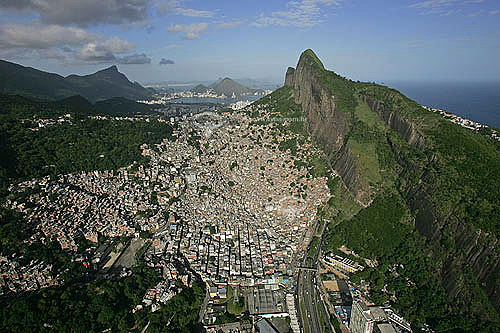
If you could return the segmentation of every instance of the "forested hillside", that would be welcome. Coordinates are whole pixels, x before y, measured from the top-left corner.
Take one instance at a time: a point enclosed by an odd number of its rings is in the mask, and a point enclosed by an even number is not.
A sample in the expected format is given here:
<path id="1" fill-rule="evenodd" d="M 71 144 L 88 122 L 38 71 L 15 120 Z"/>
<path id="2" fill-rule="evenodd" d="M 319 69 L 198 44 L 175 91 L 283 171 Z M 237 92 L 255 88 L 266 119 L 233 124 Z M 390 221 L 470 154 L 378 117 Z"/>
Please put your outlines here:
<path id="1" fill-rule="evenodd" d="M 451 122 L 413 102 L 395 90 L 375 84 L 351 81 L 325 69 L 319 59 L 310 49 L 301 54 L 297 67 L 288 69 L 284 88 L 292 88 L 285 104 L 291 99 L 301 106 L 307 121 L 307 129 L 326 154 L 330 165 L 340 176 L 341 186 L 331 186 L 333 197 L 327 213 L 333 220 L 323 246 L 327 250 L 346 245 L 360 255 L 377 260 L 378 267 L 364 271 L 354 278 L 371 280 L 375 301 L 380 303 L 389 302 L 417 326 L 426 323 L 439 330 L 491 330 L 498 326 L 500 271 L 498 238 L 500 234 L 500 163 L 500 143 L 491 137 L 489 130 L 471 131 Z"/>

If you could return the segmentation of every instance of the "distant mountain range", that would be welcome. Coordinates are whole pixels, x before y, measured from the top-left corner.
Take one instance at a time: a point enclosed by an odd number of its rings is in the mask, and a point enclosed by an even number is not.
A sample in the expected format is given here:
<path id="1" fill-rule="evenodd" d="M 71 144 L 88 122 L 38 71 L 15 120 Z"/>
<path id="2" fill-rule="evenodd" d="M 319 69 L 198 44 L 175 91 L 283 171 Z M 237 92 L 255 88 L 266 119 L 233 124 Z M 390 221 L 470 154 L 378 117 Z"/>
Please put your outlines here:
<path id="1" fill-rule="evenodd" d="M 79 95 L 76 95 L 60 100 L 45 103 L 57 107 L 65 106 L 69 107 L 73 110 L 85 114 L 89 114 L 113 116 L 133 116 L 140 115 L 157 114 L 154 110 L 154 106 L 141 103 L 121 97 L 116 97 L 105 100 L 98 101 L 94 104 L 92 104 L 85 98 Z"/>
<path id="2" fill-rule="evenodd" d="M 193 88 L 189 91 L 196 93 L 204 93 L 210 90 L 211 88 L 202 84 L 198 84 Z"/>
<path id="3" fill-rule="evenodd" d="M 252 95 L 256 93 L 264 93 L 264 90 L 260 89 L 253 89 L 246 87 L 239 83 L 227 77 L 219 80 L 208 86 L 202 85 L 204 84 L 199 84 L 190 91 L 197 93 L 204 93 L 211 90 L 220 95 L 224 95 L 228 97 L 232 97 L 233 96 L 238 97 L 248 95 Z"/>
<path id="4" fill-rule="evenodd" d="M 119 97 L 135 100 L 138 99 L 148 98 L 155 91 L 142 87 L 138 82 L 132 82 L 123 74 L 119 72 L 115 65 L 92 74 L 83 76 L 75 75 L 71 75 L 66 77 L 56 74 L 42 71 L 29 67 L 25 67 L 8 61 L 0 60 L 0 93 L 23 96 L 40 100 L 56 100 L 65 98 L 76 95 L 80 95 L 93 102 Z"/>

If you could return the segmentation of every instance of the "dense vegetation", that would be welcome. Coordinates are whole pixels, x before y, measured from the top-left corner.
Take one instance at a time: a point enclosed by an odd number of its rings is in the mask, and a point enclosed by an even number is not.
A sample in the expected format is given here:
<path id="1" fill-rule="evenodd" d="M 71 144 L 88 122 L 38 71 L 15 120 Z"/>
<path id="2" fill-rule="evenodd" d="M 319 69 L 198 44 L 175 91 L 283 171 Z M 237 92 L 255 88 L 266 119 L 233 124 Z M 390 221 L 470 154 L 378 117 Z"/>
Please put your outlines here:
<path id="1" fill-rule="evenodd" d="M 200 307 L 205 296 L 205 287 L 201 281 L 195 281 L 190 289 L 181 285 L 183 291 L 174 297 L 163 307 L 159 310 L 153 313 L 139 313 L 139 318 L 145 315 L 145 319 L 149 320 L 149 324 L 147 332 L 170 332 L 174 333 L 181 332 L 203 332 L 202 327 L 198 322 L 198 318 Z"/>
<path id="2" fill-rule="evenodd" d="M 0 180 L 4 191 L 9 179 L 18 180 L 41 176 L 83 171 L 114 169 L 131 164 L 134 160 L 144 162 L 140 154 L 140 145 L 144 143 L 158 143 L 164 138 L 170 137 L 172 132 L 171 126 L 155 121 L 121 121 L 88 119 L 85 111 L 77 111 L 66 105 L 47 103 L 36 103 L 20 97 L 1 95 L 0 100 L 1 105 L 0 114 L 0 139 L 1 145 L 0 158 Z M 35 126 L 29 121 L 35 117 L 44 119 L 55 118 L 68 113 L 72 114 L 71 123 L 66 122 L 41 128 L 35 131 L 30 129 Z"/>
<path id="3" fill-rule="evenodd" d="M 429 324 L 438 331 L 461 330 L 471 331 L 476 329 L 485 332 L 496 327 L 494 323 L 486 323 L 474 316 L 471 310 L 471 304 L 462 304 L 458 307 L 447 300 L 445 290 L 438 280 L 429 277 L 436 273 L 437 265 L 431 259 L 425 256 L 421 249 L 425 247 L 425 240 L 407 224 L 409 215 L 404 203 L 397 194 L 378 197 L 373 203 L 350 220 L 342 223 L 335 229 L 335 233 L 328 234 L 325 240 L 327 248 L 335 248 L 345 244 L 354 249 L 362 256 L 377 259 L 378 267 L 366 269 L 356 274 L 352 280 L 356 283 L 363 279 L 371 282 L 371 299 L 378 304 L 389 303 L 417 327 L 425 323 Z M 478 293 L 479 298 L 484 297 L 478 287 L 474 292 Z M 482 306 L 486 307 L 490 306 L 486 297 Z"/>
<path id="4" fill-rule="evenodd" d="M 459 220 L 463 220 L 474 225 L 484 231 L 493 233 L 500 238 L 500 212 L 495 208 L 500 206 L 500 164 L 496 161 L 500 160 L 500 144 L 489 136 L 489 131 L 483 131 L 479 133 L 469 130 L 445 120 L 436 114 L 425 110 L 415 102 L 410 100 L 395 90 L 374 84 L 364 83 L 355 83 L 359 94 L 381 102 L 386 107 L 397 112 L 411 121 L 425 137 L 426 143 L 426 155 L 415 151 L 411 152 L 405 143 L 397 143 L 397 151 L 403 151 L 405 167 L 411 168 L 415 171 L 413 175 L 403 174 L 403 182 L 409 181 L 409 185 L 416 184 L 410 178 L 416 174 L 425 172 L 424 179 L 432 198 L 433 204 L 439 216 L 443 217 L 453 213 Z M 392 143 L 398 139 L 393 135 L 387 140 Z M 410 191 L 410 186 L 402 186 L 402 190 L 406 192 Z"/>
<path id="5" fill-rule="evenodd" d="M 152 95 L 152 91 L 143 87 L 139 83 L 129 81 L 126 76 L 119 72 L 115 65 L 90 75 L 83 76 L 71 75 L 67 77 L 63 77 L 57 74 L 49 73 L 32 68 L 21 66 L 17 64 L 6 61 L 0 60 L 0 94 L 16 94 L 31 98 L 42 100 L 55 100 L 75 95 L 80 95 L 85 97 L 92 101 L 102 100 L 120 96 L 135 100 L 147 98 Z"/>
<path id="6" fill-rule="evenodd" d="M 500 238 L 500 188 L 500 144 L 485 136 L 461 128 L 448 122 L 442 121 L 436 129 L 431 131 L 434 147 L 441 157 L 434 166 L 435 173 L 429 175 L 428 183 L 435 184 L 433 191 L 434 202 L 441 217 L 453 210 L 457 217 L 477 226 L 484 231 L 491 232 Z M 459 204 L 455 204 L 459 198 Z"/>
<path id="7" fill-rule="evenodd" d="M 349 157 L 353 162 L 345 176 L 351 188 L 347 190 L 341 179 L 330 177 L 328 183 L 333 197 L 320 212 L 319 216 L 332 221 L 327 230 L 323 244 L 324 250 L 333 250 L 344 244 L 366 257 L 377 260 L 378 266 L 359 273 L 353 280 L 367 280 L 371 283 L 373 300 L 378 303 L 389 302 L 416 326 L 427 323 L 439 331 L 454 330 L 498 330 L 499 315 L 494 307 L 499 304 L 492 298 L 488 299 L 484 283 L 481 287 L 466 261 L 467 255 L 454 243 L 461 237 L 456 230 L 458 225 L 472 225 L 489 234 L 488 239 L 498 238 L 500 234 L 500 164 L 500 144 L 490 137 L 490 131 L 471 131 L 444 119 L 439 115 L 428 111 L 395 90 L 372 83 L 353 82 L 325 69 L 321 62 L 310 49 L 301 54 L 298 67 L 307 67 L 305 73 L 312 73 L 329 95 L 334 96 L 336 111 L 349 114 L 348 131 L 344 133 L 342 150 L 332 157 L 331 163 L 340 155 Z M 436 239 L 427 239 L 415 230 L 415 222 L 439 225 Z M 449 284 L 443 271 L 451 269 L 457 280 L 454 285 L 461 295 L 449 301 L 444 286 Z M 390 128 L 372 108 L 392 112 Z M 498 249 L 489 249 L 493 251 L 486 259 L 489 265 L 498 261 Z M 419 135 L 415 145 L 408 144 L 409 135 Z M 456 259 L 457 265 L 451 268 L 444 262 Z M 357 196 L 365 207 L 359 206 L 353 195 Z M 268 100 L 275 99 L 273 93 Z"/>
<path id="8" fill-rule="evenodd" d="M 37 293 L 33 293 L 11 301 L 1 306 L 1 328 L 2 332 L 35 331 L 85 332 L 99 332 L 109 329 L 113 331 L 140 331 L 149 323 L 148 332 L 189 332 L 196 331 L 199 307 L 204 296 L 204 286 L 197 282 L 193 283 L 193 288 L 188 288 L 178 284 L 182 289 L 181 293 L 175 296 L 159 311 L 152 313 L 147 310 L 142 310 L 132 314 L 132 309 L 141 302 L 146 290 L 154 286 L 158 279 L 156 273 L 151 269 L 144 266 L 133 267 L 133 274 L 117 281 L 111 280 L 99 279 L 89 283 L 68 283 L 61 286 L 44 289 Z"/>

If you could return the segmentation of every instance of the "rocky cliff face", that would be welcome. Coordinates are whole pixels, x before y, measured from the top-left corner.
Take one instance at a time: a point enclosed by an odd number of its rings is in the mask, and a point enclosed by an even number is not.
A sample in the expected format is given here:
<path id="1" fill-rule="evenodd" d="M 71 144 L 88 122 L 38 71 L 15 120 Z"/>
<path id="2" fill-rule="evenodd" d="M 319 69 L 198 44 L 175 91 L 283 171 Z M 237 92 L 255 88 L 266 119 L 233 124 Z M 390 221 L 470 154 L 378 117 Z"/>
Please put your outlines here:
<path id="1" fill-rule="evenodd" d="M 370 190 L 363 187 L 359 181 L 354 158 L 346 144 L 346 137 L 352 124 L 352 117 L 350 113 L 340 111 L 336 106 L 336 100 L 322 84 L 313 67 L 308 64 L 304 59 L 308 55 L 303 55 L 299 61 L 296 69 L 288 68 L 285 79 L 285 85 L 293 87 L 295 102 L 301 105 L 305 113 L 308 120 L 307 124 L 308 130 L 326 154 L 333 168 L 342 178 L 347 187 L 360 203 L 365 206 L 369 203 L 366 193 Z"/>
<path id="2" fill-rule="evenodd" d="M 442 264 L 442 280 L 450 299 L 458 299 L 465 302 L 471 301 L 473 297 L 470 290 L 468 273 L 476 278 L 480 288 L 484 291 L 498 312 L 500 308 L 500 285 L 499 280 L 500 274 L 499 241 L 490 234 L 485 233 L 454 215 L 453 208 L 444 216 L 439 216 L 435 210 L 429 194 L 432 190 L 433 184 L 426 182 L 426 176 L 423 172 L 419 178 L 420 187 L 405 189 L 408 193 L 407 203 L 412 211 L 417 212 L 415 218 L 415 226 L 419 233 L 438 244 L 443 244 L 445 239 L 452 244 L 443 246 L 442 250 L 429 253 L 437 259 L 444 254 L 445 258 Z M 369 98 L 361 98 L 370 106 L 371 110 L 378 114 L 388 127 L 398 132 L 405 141 L 422 151 L 426 150 L 425 138 L 418 132 L 416 125 L 379 101 Z M 433 164 L 432 156 L 428 156 L 428 163 Z M 493 318 L 483 318 L 488 321 Z"/>
<path id="3" fill-rule="evenodd" d="M 443 264 L 442 279 L 449 294 L 449 298 L 462 300 L 466 302 L 473 298 L 467 284 L 468 274 L 472 274 L 477 280 L 479 287 L 485 292 L 496 311 L 500 313 L 500 271 L 499 244 L 498 240 L 469 224 L 452 220 L 452 223 L 447 224 L 438 236 L 443 237 L 443 231 L 449 230 L 454 235 L 453 240 L 455 244 L 454 251 L 448 254 Z M 486 316 L 484 319 L 489 320 L 494 319 Z"/>
<path id="4" fill-rule="evenodd" d="M 437 213 L 430 194 L 434 184 L 427 183 L 425 171 L 419 178 L 419 186 L 407 189 L 408 193 L 406 199 L 407 205 L 415 215 L 415 227 L 418 232 L 429 240 L 434 245 L 426 250 L 428 255 L 441 264 L 440 266 L 442 283 L 448 294 L 448 299 L 462 303 L 476 302 L 483 296 L 477 295 L 478 288 L 475 292 L 473 287 L 479 287 L 485 294 L 497 312 L 500 312 L 500 244 L 497 238 L 490 234 L 484 232 L 469 223 L 465 222 L 461 217 L 456 215 L 453 208 L 442 217 Z M 494 320 L 482 309 L 477 309 L 484 320 Z"/>
<path id="5" fill-rule="evenodd" d="M 398 132 L 401 136 L 406 141 L 410 144 L 416 146 L 419 150 L 424 151 L 425 149 L 425 142 L 421 134 L 417 130 L 415 124 L 401 116 L 396 112 L 386 107 L 381 102 L 367 97 L 361 96 L 361 100 L 367 103 L 372 111 L 378 114 L 388 127 Z"/>
<path id="6" fill-rule="evenodd" d="M 419 130 L 417 125 L 403 113 L 389 107 L 378 99 L 360 94 L 360 101 L 366 102 L 371 110 L 377 114 L 387 127 L 397 132 L 409 144 L 425 154 L 426 158 L 425 165 L 415 166 L 399 161 L 401 172 L 399 176 L 402 180 L 399 190 L 404 194 L 408 206 L 415 216 L 415 228 L 434 245 L 432 249 L 428 249 L 428 253 L 436 262 L 440 262 L 442 281 L 450 299 L 465 303 L 482 296 L 474 295 L 471 287 L 478 281 L 475 290 L 483 290 L 496 311 L 500 313 L 500 244 L 495 237 L 483 232 L 454 214 L 453 209 L 444 216 L 440 216 L 436 211 L 432 196 L 433 185 L 426 177 L 429 168 L 433 168 L 436 157 L 428 150 L 425 137 Z M 339 109 L 337 94 L 326 86 L 321 77 L 323 65 L 309 49 L 302 54 L 296 69 L 290 68 L 286 72 L 285 85 L 293 88 L 295 102 L 300 105 L 307 118 L 309 132 L 324 150 L 334 170 L 338 173 L 349 190 L 364 207 L 370 204 L 371 187 L 362 187 L 356 158 L 347 144 L 353 123 L 353 114 Z M 417 177 L 417 182 L 405 182 L 404 178 Z M 398 153 L 393 146 L 394 157 L 398 160 Z M 484 317 L 485 321 L 493 318 Z"/>

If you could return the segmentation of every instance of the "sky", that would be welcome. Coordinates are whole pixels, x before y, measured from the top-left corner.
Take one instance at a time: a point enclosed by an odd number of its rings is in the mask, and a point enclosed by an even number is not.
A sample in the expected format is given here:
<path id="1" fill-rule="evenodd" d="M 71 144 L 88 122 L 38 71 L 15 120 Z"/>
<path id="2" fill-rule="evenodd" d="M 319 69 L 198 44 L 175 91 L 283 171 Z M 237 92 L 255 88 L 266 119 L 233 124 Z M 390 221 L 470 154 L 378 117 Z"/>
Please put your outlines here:
<path id="1" fill-rule="evenodd" d="M 311 47 L 327 68 L 355 80 L 380 82 L 389 81 L 500 81 L 500 0 L 494 0 L 268 0 L 238 1 L 158 0 L 0 0 L 0 58 L 27 66 L 63 75 L 76 74 L 88 74 L 115 64 L 131 79 L 143 84 L 170 81 L 184 82 L 216 80 L 221 77 L 249 78 L 282 83 L 288 66 L 295 67 L 301 52 Z"/>

